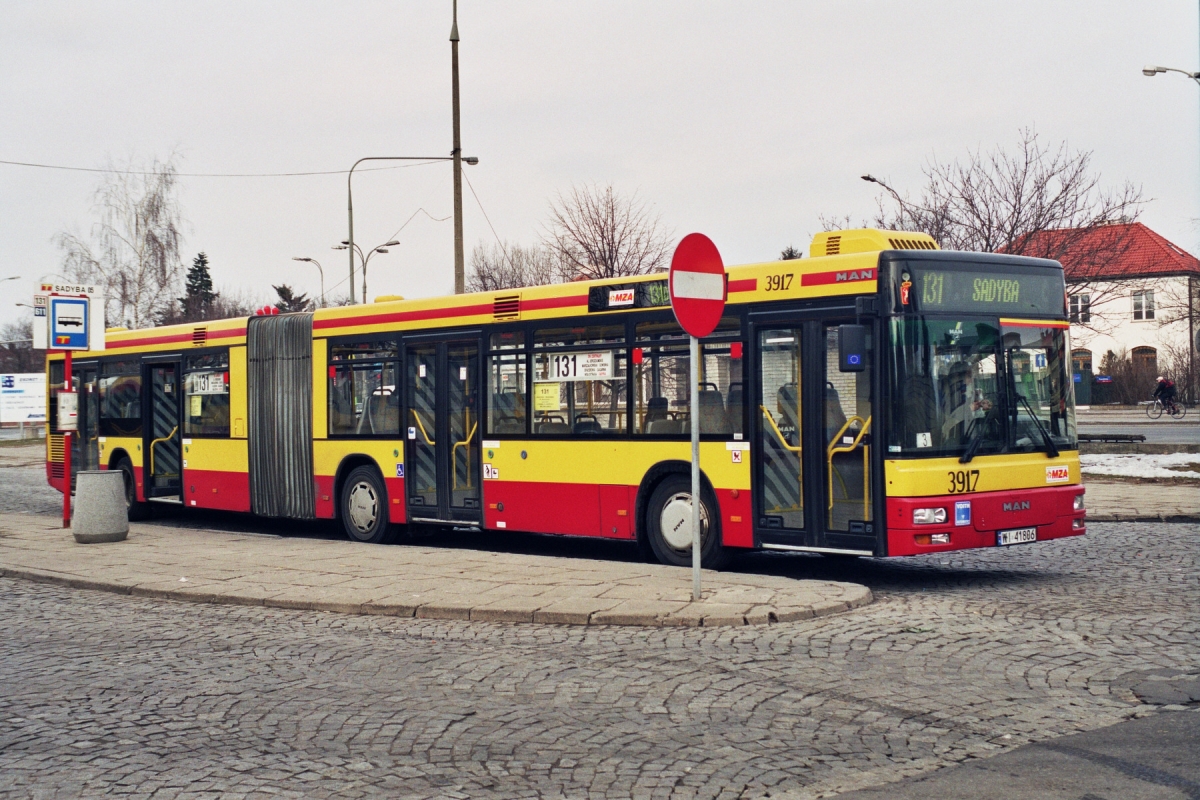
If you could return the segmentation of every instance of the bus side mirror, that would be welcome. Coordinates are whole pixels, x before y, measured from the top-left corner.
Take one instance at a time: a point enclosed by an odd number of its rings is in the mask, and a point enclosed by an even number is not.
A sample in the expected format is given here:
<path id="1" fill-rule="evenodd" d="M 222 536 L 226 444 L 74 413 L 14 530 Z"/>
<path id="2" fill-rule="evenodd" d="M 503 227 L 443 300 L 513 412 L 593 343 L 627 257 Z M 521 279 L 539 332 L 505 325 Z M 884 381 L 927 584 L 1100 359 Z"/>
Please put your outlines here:
<path id="1" fill-rule="evenodd" d="M 869 327 L 864 325 L 848 325 L 838 325 L 839 367 L 840 372 L 861 372 L 866 370 L 868 355 Z"/>

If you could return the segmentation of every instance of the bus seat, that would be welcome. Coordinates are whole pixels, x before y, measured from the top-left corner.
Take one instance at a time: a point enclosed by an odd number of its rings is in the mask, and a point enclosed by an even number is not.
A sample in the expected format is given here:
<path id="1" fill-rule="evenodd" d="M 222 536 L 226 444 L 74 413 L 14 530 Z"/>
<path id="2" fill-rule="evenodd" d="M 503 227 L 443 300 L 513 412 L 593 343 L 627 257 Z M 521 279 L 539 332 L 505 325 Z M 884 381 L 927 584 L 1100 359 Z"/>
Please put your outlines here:
<path id="1" fill-rule="evenodd" d="M 780 416 L 777 422 L 780 428 L 788 427 L 799 430 L 799 426 L 797 418 L 797 384 L 793 383 L 781 385 L 777 393 L 778 410 Z"/>
<path id="2" fill-rule="evenodd" d="M 498 434 L 521 434 L 525 432 L 524 420 L 510 416 L 498 417 L 492 426 L 492 432 Z"/>
<path id="3" fill-rule="evenodd" d="M 570 426 L 564 422 L 550 421 L 537 424 L 537 433 L 542 434 L 565 434 L 570 433 Z"/>
<path id="4" fill-rule="evenodd" d="M 643 423 L 648 424 L 653 421 L 667 418 L 668 404 L 667 398 L 663 397 L 652 397 L 647 400 L 646 413 Z"/>
<path id="5" fill-rule="evenodd" d="M 736 433 L 741 432 L 743 420 L 743 385 L 740 383 L 732 383 L 729 388 L 726 412 L 732 432 Z"/>
<path id="6" fill-rule="evenodd" d="M 646 433 L 654 435 L 675 434 L 683 433 L 683 420 L 673 419 L 659 419 L 651 421 L 647 427 Z"/>
<path id="7" fill-rule="evenodd" d="M 722 434 L 730 432 L 728 420 L 725 411 L 724 402 L 719 391 L 710 389 L 704 389 L 698 394 L 700 418 L 700 430 L 705 433 L 711 433 Z"/>
<path id="8" fill-rule="evenodd" d="M 603 433 L 603 429 L 595 416 L 588 414 L 580 414 L 576 416 L 573 433 L 578 434 L 593 435 Z"/>

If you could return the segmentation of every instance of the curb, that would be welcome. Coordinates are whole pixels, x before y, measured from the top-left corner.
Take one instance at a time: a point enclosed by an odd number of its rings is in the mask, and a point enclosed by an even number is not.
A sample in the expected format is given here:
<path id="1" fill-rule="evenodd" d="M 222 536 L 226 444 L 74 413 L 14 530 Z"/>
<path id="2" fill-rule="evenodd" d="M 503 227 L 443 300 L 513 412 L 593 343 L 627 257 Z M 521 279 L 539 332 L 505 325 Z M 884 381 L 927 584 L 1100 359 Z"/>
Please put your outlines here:
<path id="1" fill-rule="evenodd" d="M 178 590 L 145 588 L 36 570 L 0 567 L 0 576 L 78 589 L 101 591 L 144 598 L 174 600 L 202 604 L 259 606 L 292 610 L 304 610 L 367 616 L 511 623 L 621 626 L 640 627 L 740 627 L 783 623 L 837 614 L 870 604 L 875 598 L 868 587 L 855 584 L 847 585 L 852 597 L 838 600 L 822 599 L 804 606 L 756 607 L 747 612 L 734 614 L 714 606 L 707 615 L 703 606 L 690 607 L 691 603 L 658 603 L 675 607 L 656 613 L 632 609 L 616 614 L 612 608 L 601 610 L 563 610 L 472 605 L 467 602 L 454 602 L 443 599 L 419 605 L 333 602 Z"/>
<path id="2" fill-rule="evenodd" d="M 1139 514 L 1094 514 L 1089 513 L 1085 522 L 1144 522 L 1167 523 L 1200 523 L 1200 515 L 1182 514 L 1161 514 L 1157 515 Z"/>

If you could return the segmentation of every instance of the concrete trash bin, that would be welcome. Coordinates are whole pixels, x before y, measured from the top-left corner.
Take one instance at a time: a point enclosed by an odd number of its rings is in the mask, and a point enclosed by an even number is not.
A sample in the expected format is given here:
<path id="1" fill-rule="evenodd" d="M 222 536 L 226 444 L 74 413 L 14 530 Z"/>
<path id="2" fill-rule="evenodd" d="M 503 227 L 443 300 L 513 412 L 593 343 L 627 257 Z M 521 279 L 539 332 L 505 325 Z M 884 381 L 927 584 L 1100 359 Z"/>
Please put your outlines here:
<path id="1" fill-rule="evenodd" d="M 77 472 L 72 532 L 77 543 L 119 542 L 126 539 L 129 529 L 123 473 L 119 470 L 98 470 Z"/>

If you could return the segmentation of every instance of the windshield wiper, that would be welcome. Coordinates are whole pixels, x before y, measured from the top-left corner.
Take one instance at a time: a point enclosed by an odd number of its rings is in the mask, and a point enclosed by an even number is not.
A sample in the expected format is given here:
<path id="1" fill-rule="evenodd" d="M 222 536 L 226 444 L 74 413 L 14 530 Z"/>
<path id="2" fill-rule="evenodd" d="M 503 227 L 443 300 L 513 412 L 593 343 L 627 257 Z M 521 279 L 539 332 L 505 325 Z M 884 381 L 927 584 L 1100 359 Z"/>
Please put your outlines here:
<path id="1" fill-rule="evenodd" d="M 1059 452 L 1048 431 L 1044 428 L 1040 419 L 1033 411 L 1025 396 L 1019 393 L 1015 393 L 1017 398 L 1024 406 L 1033 420 L 1045 444 L 1048 458 L 1055 458 L 1059 456 Z"/>
<path id="2" fill-rule="evenodd" d="M 960 463 L 969 463 L 974 457 L 983 441 L 983 437 L 981 431 L 983 427 L 983 418 L 977 418 L 973 423 L 969 435 L 970 439 L 966 450 L 960 457 Z"/>

